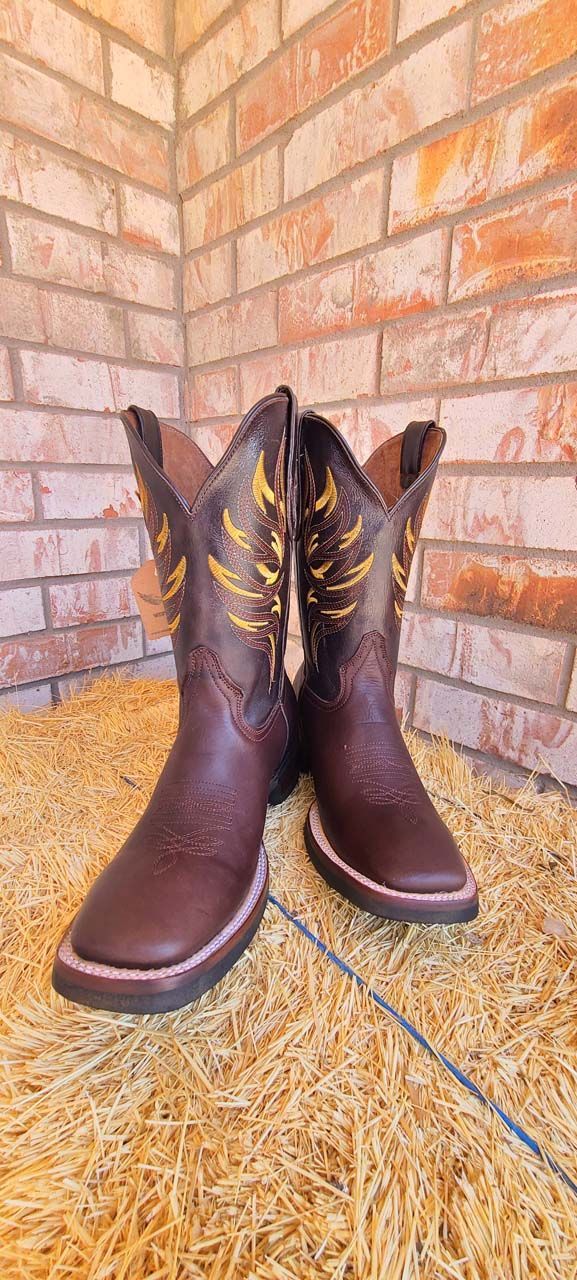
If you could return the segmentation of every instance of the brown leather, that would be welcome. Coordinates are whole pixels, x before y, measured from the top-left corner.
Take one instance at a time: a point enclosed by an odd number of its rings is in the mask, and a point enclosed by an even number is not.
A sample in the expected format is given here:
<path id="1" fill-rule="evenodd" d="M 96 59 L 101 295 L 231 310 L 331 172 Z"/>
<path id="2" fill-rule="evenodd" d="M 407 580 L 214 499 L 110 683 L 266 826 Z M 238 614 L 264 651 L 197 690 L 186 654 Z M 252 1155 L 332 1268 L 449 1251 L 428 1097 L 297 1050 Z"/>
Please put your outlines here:
<path id="1" fill-rule="evenodd" d="M 327 421 L 308 411 L 301 418 L 303 518 L 297 553 L 299 600 L 306 661 L 299 700 L 302 741 L 314 777 L 319 815 L 325 835 L 339 858 L 356 872 L 401 894 L 452 893 L 466 885 L 467 867 L 453 839 L 430 801 L 411 760 L 396 719 L 393 692 L 403 604 L 414 549 L 446 435 L 433 423 L 411 424 L 406 432 L 383 443 L 362 469 L 338 431 Z"/>
<path id="2" fill-rule="evenodd" d="M 78 957 L 99 964 L 147 969 L 181 963 L 209 943 L 235 915 L 256 872 L 270 786 L 296 764 L 296 700 L 284 670 L 293 515 L 286 494 L 294 489 L 296 407 L 292 394 L 283 389 L 261 401 L 245 418 L 221 462 L 214 469 L 192 440 L 136 406 L 122 414 L 173 640 L 180 699 L 178 734 L 146 811 L 116 857 L 95 881 L 72 927 L 71 944 Z"/>

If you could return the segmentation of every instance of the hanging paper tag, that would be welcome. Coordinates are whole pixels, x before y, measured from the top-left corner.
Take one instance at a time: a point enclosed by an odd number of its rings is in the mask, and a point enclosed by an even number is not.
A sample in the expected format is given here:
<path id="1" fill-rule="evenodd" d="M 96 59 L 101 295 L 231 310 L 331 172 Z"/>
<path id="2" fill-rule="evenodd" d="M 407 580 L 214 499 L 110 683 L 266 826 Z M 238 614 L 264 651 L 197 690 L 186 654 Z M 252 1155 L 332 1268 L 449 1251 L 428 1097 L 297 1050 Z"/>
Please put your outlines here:
<path id="1" fill-rule="evenodd" d="M 131 584 L 147 638 L 153 640 L 166 636 L 170 634 L 169 627 L 162 599 L 155 563 L 152 559 L 142 564 L 132 577 Z"/>

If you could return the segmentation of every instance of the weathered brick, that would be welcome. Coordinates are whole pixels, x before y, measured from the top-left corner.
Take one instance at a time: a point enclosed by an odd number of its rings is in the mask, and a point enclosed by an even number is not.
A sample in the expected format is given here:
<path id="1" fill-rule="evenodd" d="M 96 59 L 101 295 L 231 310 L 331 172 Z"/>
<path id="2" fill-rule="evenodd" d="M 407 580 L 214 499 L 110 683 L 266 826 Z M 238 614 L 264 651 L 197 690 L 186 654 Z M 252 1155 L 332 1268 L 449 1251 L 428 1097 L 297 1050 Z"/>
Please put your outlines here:
<path id="1" fill-rule="evenodd" d="M 470 0 L 400 0 L 397 38 L 399 42 L 409 36 L 450 15 L 456 13 L 468 4 Z"/>
<path id="2" fill-rule="evenodd" d="M 104 21 L 129 36 L 141 45 L 161 55 L 168 53 L 166 38 L 166 0 L 73 0 L 74 3 L 91 15 Z"/>
<path id="3" fill-rule="evenodd" d="M 500 618 L 573 634 L 577 634 L 577 576 L 574 563 L 510 555 L 489 555 L 474 551 L 449 551 L 426 548 L 424 553 L 421 595 L 422 603 L 434 609 L 448 609 L 488 617 Z"/>
<path id="4" fill-rule="evenodd" d="M 72 583 L 57 583 L 49 587 L 50 612 L 53 626 L 57 628 L 69 627 L 84 623 L 93 623 L 133 616 L 138 611 L 131 587 L 129 577 L 117 578 L 97 577 Z"/>
<path id="5" fill-rule="evenodd" d="M 42 530 L 38 531 L 26 530 L 11 531 L 3 529 L 0 533 L 0 549 L 3 582 L 10 582 L 20 579 L 44 577 L 57 573 L 59 565 L 57 532 L 53 530 Z"/>
<path id="6" fill-rule="evenodd" d="M 40 290 L 33 284 L 11 279 L 7 277 L 0 277 L 0 336 L 30 341 L 43 342 L 47 339 Z"/>
<path id="7" fill-rule="evenodd" d="M 131 619 L 116 624 L 85 628 L 75 631 L 38 635 L 5 642 L 0 646 L 0 685 L 4 687 L 98 666 L 129 661 L 142 655 L 142 635 L 140 625 L 136 620 Z"/>
<path id="8" fill-rule="evenodd" d="M 577 135 L 573 127 L 577 101 L 577 77 L 560 85 L 554 85 L 408 154 L 396 158 L 393 163 L 389 212 L 389 228 L 394 231 L 418 225 L 442 214 L 450 213 L 520 188 L 547 176 L 561 175 L 577 165 Z"/>
<path id="9" fill-rule="evenodd" d="M 442 278 L 446 241 L 444 231 L 436 231 L 401 245 L 391 245 L 363 258 L 355 264 L 355 277 L 353 322 L 373 324 L 390 317 L 426 310 L 440 303 L 442 299 Z"/>
<path id="10" fill-rule="evenodd" d="M 396 671 L 394 686 L 394 701 L 397 717 L 401 722 L 408 714 L 413 688 L 414 678 L 411 673 L 400 668 Z"/>
<path id="11" fill-rule="evenodd" d="M 140 54 L 111 40 L 109 50 L 111 77 L 111 96 L 113 100 L 149 119 L 169 128 L 175 123 L 174 81 L 170 71 L 155 64 L 151 64 Z"/>
<path id="12" fill-rule="evenodd" d="M 376 393 L 378 381 L 378 334 L 358 334 L 351 338 L 339 339 L 307 348 L 301 348 L 298 352 L 298 383 L 303 400 L 328 403 L 332 400 L 353 398 Z"/>
<path id="13" fill-rule="evenodd" d="M 25 587 L 5 590 L 0 593 L 0 637 L 6 637 L 45 629 L 45 621 L 42 594 L 39 587 Z"/>
<path id="14" fill-rule="evenodd" d="M 140 556 L 137 527 L 119 525 L 114 527 L 101 527 L 59 530 L 54 528 L 38 530 L 0 530 L 0 550 L 3 578 L 6 582 L 21 579 L 50 577 L 61 575 L 91 573 L 137 568 L 140 563 Z"/>
<path id="15" fill-rule="evenodd" d="M 238 91 L 236 102 L 236 128 L 237 150 L 241 153 L 256 144 L 297 115 L 298 111 L 297 91 L 298 69 L 298 46 L 291 46 L 271 63 L 266 63 L 262 71 Z"/>
<path id="16" fill-rule="evenodd" d="M 288 343 L 348 329 L 352 325 L 353 301 L 354 267 L 352 263 L 346 264 L 282 286 L 279 291 L 279 341 Z"/>
<path id="17" fill-rule="evenodd" d="M 179 189 L 181 192 L 206 177 L 228 163 L 231 158 L 230 134 L 228 125 L 229 113 L 229 103 L 225 101 L 199 122 L 186 129 L 181 129 L 177 141 L 177 173 Z"/>
<path id="18" fill-rule="evenodd" d="M 472 99 L 476 102 L 503 91 L 511 86 L 572 56 L 577 50 L 577 9 L 572 0 L 507 0 L 481 15 L 477 40 Z"/>
<path id="19" fill-rule="evenodd" d="M 220 16 L 230 7 L 232 0 L 196 0 L 191 5 L 190 0 L 176 0 L 175 7 L 175 53 L 180 54 L 197 41 Z"/>
<path id="20" fill-rule="evenodd" d="M 102 99 L 88 96 L 81 91 L 49 76 L 4 54 L 0 54 L 0 119 L 30 130 L 71 150 L 165 191 L 169 188 L 168 140 L 156 129 L 128 119 L 117 112 Z"/>
<path id="21" fill-rule="evenodd" d="M 13 385 L 9 354 L 6 348 L 0 348 L 0 400 L 7 401 L 13 399 Z"/>
<path id="22" fill-rule="evenodd" d="M 132 356 L 136 359 L 151 362 L 181 366 L 184 359 L 184 343 L 181 325 L 177 319 L 167 316 L 159 316 L 136 311 L 129 313 L 128 318 Z"/>
<path id="23" fill-rule="evenodd" d="M 276 148 L 259 155 L 183 203 L 183 226 L 185 251 L 192 250 L 232 231 L 250 221 L 276 208 L 279 202 L 279 187 L 280 181 L 278 152 Z"/>
<path id="24" fill-rule="evenodd" d="M 55 70 L 97 92 L 104 92 L 104 86 L 101 43 L 99 33 L 90 25 L 48 0 L 3 0 L 0 12 L 0 39 L 20 53 Z"/>
<path id="25" fill-rule="evenodd" d="M 468 298 L 490 290 L 497 290 L 521 281 L 545 279 L 571 272 L 577 268 L 577 185 L 575 184 L 459 225 L 454 229 L 449 288 L 449 299 L 454 300 Z"/>
<path id="26" fill-rule="evenodd" d="M 467 477 L 440 475 L 435 484 L 425 518 L 424 533 L 427 537 L 484 544 L 488 543 L 568 551 L 577 550 L 577 493 L 572 476 L 485 476 Z"/>
<path id="27" fill-rule="evenodd" d="M 527 301 L 502 303 L 493 307 L 486 354 L 483 362 L 482 375 L 483 379 L 502 378 L 541 373 L 562 373 L 577 368 L 577 291 L 568 289 L 541 295 Z"/>
<path id="28" fill-rule="evenodd" d="M 122 313 L 119 308 L 95 299 L 87 299 L 50 291 L 41 294 L 41 306 L 48 343 L 53 345 L 105 355 L 122 356 L 125 352 L 124 328 Z"/>
<path id="29" fill-rule="evenodd" d="M 192 434 L 194 441 L 214 465 L 219 461 L 232 439 L 237 429 L 237 423 L 221 423 L 212 425 L 194 424 Z"/>
<path id="30" fill-rule="evenodd" d="M 281 352 L 254 358 L 240 364 L 241 411 L 245 412 L 259 399 L 272 393 L 276 386 L 283 384 L 297 385 L 297 351 L 286 350 Z"/>
<path id="31" fill-rule="evenodd" d="M 577 462 L 577 432 L 575 428 L 577 413 L 577 384 L 548 384 L 538 387 L 527 387 L 443 400 L 441 408 L 440 421 L 448 436 L 444 462 Z"/>
<path id="32" fill-rule="evenodd" d="M 176 285 L 173 265 L 157 258 L 133 251 L 112 242 L 106 246 L 104 260 L 104 277 L 106 290 L 117 297 L 145 305 L 169 310 L 173 310 L 176 304 Z"/>
<path id="33" fill-rule="evenodd" d="M 76 223 L 113 234 L 117 231 L 114 184 L 110 179 L 83 169 L 43 148 L 5 132 L 0 132 L 0 194 L 11 200 L 18 201 L 41 212 L 64 217 Z"/>
<path id="34" fill-rule="evenodd" d="M 137 245 L 156 249 L 171 254 L 178 255 L 180 251 L 180 240 L 177 209 L 176 205 L 154 194 L 124 185 L 121 189 L 120 200 L 121 229 L 123 238 Z"/>
<path id="35" fill-rule="evenodd" d="M 62 414 L 4 407 L 0 409 L 0 455 L 3 461 L 14 462 L 31 461 L 49 463 L 110 464 L 129 463 L 129 454 L 123 427 L 118 419 Z"/>
<path id="36" fill-rule="evenodd" d="M 314 264 L 375 241 L 380 233 L 382 220 L 383 172 L 373 172 L 300 208 L 286 212 L 248 232 L 237 241 L 237 267 L 239 288 L 243 290 Z"/>
<path id="37" fill-rule="evenodd" d="M 184 278 L 183 282 L 185 311 L 194 311 L 207 305 L 225 298 L 230 294 L 232 287 L 232 259 L 230 243 L 226 243 L 191 259 L 187 259 L 184 264 Z"/>
<path id="38" fill-rule="evenodd" d="M 313 18 L 317 16 L 330 6 L 333 0 L 282 0 L 282 34 L 285 39 Z"/>
<path id="39" fill-rule="evenodd" d="M 68 285 L 74 285 L 96 292 L 104 290 L 104 275 L 101 243 L 91 237 L 25 214 L 7 212 L 6 217 L 13 268 L 17 273 Z"/>
<path id="40" fill-rule="evenodd" d="M 418 678 L 413 721 L 417 728 L 432 733 L 442 733 L 464 745 L 545 773 L 552 773 L 570 783 L 577 783 L 577 724 L 553 712 L 538 711 L 471 691 Z"/>
<path id="41" fill-rule="evenodd" d="M 380 80 L 355 90 L 296 129 L 285 150 L 285 198 L 291 199 L 345 170 L 381 153 L 425 128 L 462 110 L 466 104 L 467 68 L 471 34 L 468 23 L 424 46 L 387 72 Z"/>
<path id="42" fill-rule="evenodd" d="M 27 713 L 42 709 L 49 708 L 52 704 L 52 692 L 50 683 L 32 684 L 24 686 L 17 686 L 10 690 L 3 692 L 0 696 L 0 704 L 3 710 L 14 709 L 21 713 Z"/>
<path id="43" fill-rule="evenodd" d="M 276 298 L 275 292 L 269 292 L 190 317 L 187 322 L 188 363 L 193 366 L 275 345 L 277 337 Z"/>
<path id="44" fill-rule="evenodd" d="M 458 619 L 411 612 L 405 615 L 401 639 L 400 659 L 407 664 L 471 684 L 487 686 L 498 691 L 552 703 L 557 701 L 566 648 L 565 643 L 537 635 L 472 624 Z"/>
<path id="45" fill-rule="evenodd" d="M 0 522 L 29 521 L 34 519 L 34 501 L 30 474 L 24 471 L 10 470 L 2 470 L 0 474 Z"/>
<path id="46" fill-rule="evenodd" d="M 403 431 L 410 421 L 425 421 L 435 417 L 435 400 L 408 401 L 392 401 L 380 405 L 360 403 L 356 408 L 354 414 L 348 409 L 345 413 L 343 421 L 338 425 L 360 462 L 366 462 L 374 450 L 388 438 Z M 334 415 L 331 411 L 330 418 L 334 421 Z"/>
<path id="47" fill-rule="evenodd" d="M 574 664 L 571 682 L 567 697 L 566 703 L 567 709 L 577 712 L 577 658 Z"/>
<path id="48" fill-rule="evenodd" d="M 194 377 L 193 386 L 193 410 L 195 419 L 207 417 L 229 416 L 238 412 L 237 370 L 234 366 L 198 374 Z"/>
<path id="49" fill-rule="evenodd" d="M 381 390 L 385 395 L 392 391 L 426 390 L 432 386 L 477 380 L 481 373 L 486 352 L 488 312 L 480 310 L 470 313 L 444 316 L 436 314 L 386 325 L 383 332 Z"/>
<path id="50" fill-rule="evenodd" d="M 71 485 L 71 472 L 51 470 L 38 472 L 43 515 L 47 519 L 75 519 L 133 517 L 141 513 L 136 493 L 135 483 L 131 472 L 79 472 L 74 475 L 74 483 Z"/>
<path id="51" fill-rule="evenodd" d="M 178 384 L 176 375 L 165 371 L 131 369 L 116 365 L 110 366 L 101 361 L 51 353 L 22 350 L 20 356 L 25 397 L 33 403 L 83 409 L 104 412 L 124 408 L 131 403 L 152 403 L 160 416 L 178 417 Z"/>
<path id="52" fill-rule="evenodd" d="M 150 369 L 136 369 L 119 365 L 111 365 L 109 370 L 114 406 L 118 410 L 124 409 L 127 405 L 134 403 L 152 407 L 160 418 L 174 419 L 179 417 L 180 411 L 178 377 L 173 371 Z"/>
<path id="53" fill-rule="evenodd" d="M 279 37 L 278 10 L 267 0 L 249 0 L 239 12 L 209 40 L 191 53 L 181 68 L 179 96 L 181 113 L 185 117 L 192 115 L 233 85 L 238 79 L 264 59 L 278 45 Z"/>

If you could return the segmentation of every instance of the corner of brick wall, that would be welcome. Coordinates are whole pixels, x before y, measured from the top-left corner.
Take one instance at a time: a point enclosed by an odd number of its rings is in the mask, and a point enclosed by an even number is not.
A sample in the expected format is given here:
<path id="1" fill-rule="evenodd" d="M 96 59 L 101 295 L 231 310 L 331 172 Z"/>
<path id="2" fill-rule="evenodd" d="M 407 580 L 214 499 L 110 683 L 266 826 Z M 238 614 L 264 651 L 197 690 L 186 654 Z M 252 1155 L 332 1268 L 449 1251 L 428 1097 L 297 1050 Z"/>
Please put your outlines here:
<path id="1" fill-rule="evenodd" d="M 241 413 L 279 381 L 293 381 L 302 402 L 316 402 L 341 428 L 361 460 L 414 416 L 436 416 L 448 432 L 448 445 L 412 575 L 404 622 L 397 696 L 411 723 L 425 732 L 446 733 L 484 761 L 496 756 L 518 770 L 537 769 L 577 784 L 577 498 L 575 484 L 577 445 L 577 6 L 570 0 L 281 0 L 175 0 L 178 77 L 177 176 L 183 204 L 184 300 L 187 334 L 187 399 L 198 442 L 216 459 L 230 439 Z M 289 663 L 298 665 L 298 640 L 293 620 Z"/>

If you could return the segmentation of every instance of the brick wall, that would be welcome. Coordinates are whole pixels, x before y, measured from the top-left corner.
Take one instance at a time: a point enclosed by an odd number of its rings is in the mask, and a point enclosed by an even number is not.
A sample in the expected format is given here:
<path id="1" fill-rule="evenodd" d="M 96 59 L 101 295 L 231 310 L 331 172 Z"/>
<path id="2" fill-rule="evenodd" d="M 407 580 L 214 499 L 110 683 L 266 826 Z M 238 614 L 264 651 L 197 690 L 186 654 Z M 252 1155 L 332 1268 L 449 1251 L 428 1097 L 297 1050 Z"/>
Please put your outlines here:
<path id="1" fill-rule="evenodd" d="M 170 0 L 83 0 L 79 4 L 36 0 L 0 0 L 0 579 L 0 689 L 19 685 L 18 702 L 27 707 L 64 694 L 75 672 L 125 661 L 153 672 L 160 662 L 157 646 L 145 644 L 128 581 L 146 547 L 122 428 L 112 414 L 132 400 L 153 404 L 171 420 L 181 418 L 182 344 L 179 219 L 175 172 L 173 18 Z"/>
<path id="2" fill-rule="evenodd" d="M 413 572 L 402 635 L 399 697 L 412 723 L 425 731 L 445 731 L 483 758 L 495 755 L 515 767 L 550 770 L 577 784 L 577 574 L 577 505 L 574 474 L 577 451 L 577 11 L 575 0 L 342 0 L 328 5 L 325 0 L 203 0 L 194 7 L 177 0 L 176 28 L 179 77 L 178 181 L 183 198 L 184 280 L 190 413 L 200 442 L 217 458 L 242 412 L 280 379 L 295 383 L 301 402 L 317 404 L 338 424 L 363 462 L 376 445 L 416 416 L 437 416 L 448 432 L 448 445 Z"/>
<path id="3" fill-rule="evenodd" d="M 2 0 L 0 7 L 0 334 L 0 574 L 9 581 L 1 595 L 0 688 L 19 683 L 25 704 L 64 693 L 75 671 L 127 661 L 151 672 L 169 668 L 165 647 L 145 644 L 127 580 L 146 548 L 124 441 L 111 412 L 134 398 L 178 422 L 185 411 L 198 441 L 216 460 L 246 407 L 281 380 L 294 381 L 301 401 L 318 404 L 342 428 L 360 459 L 414 416 L 437 416 L 448 431 L 449 443 L 411 578 L 403 633 L 398 695 L 411 723 L 427 731 L 445 731 L 485 760 L 495 755 L 515 768 L 546 769 L 577 785 L 577 507 L 574 477 L 577 454 L 577 6 L 572 0 L 226 0 Z M 298 661 L 295 618 L 290 663 Z M 186 358 L 182 346 L 182 308 L 186 315 Z"/>

